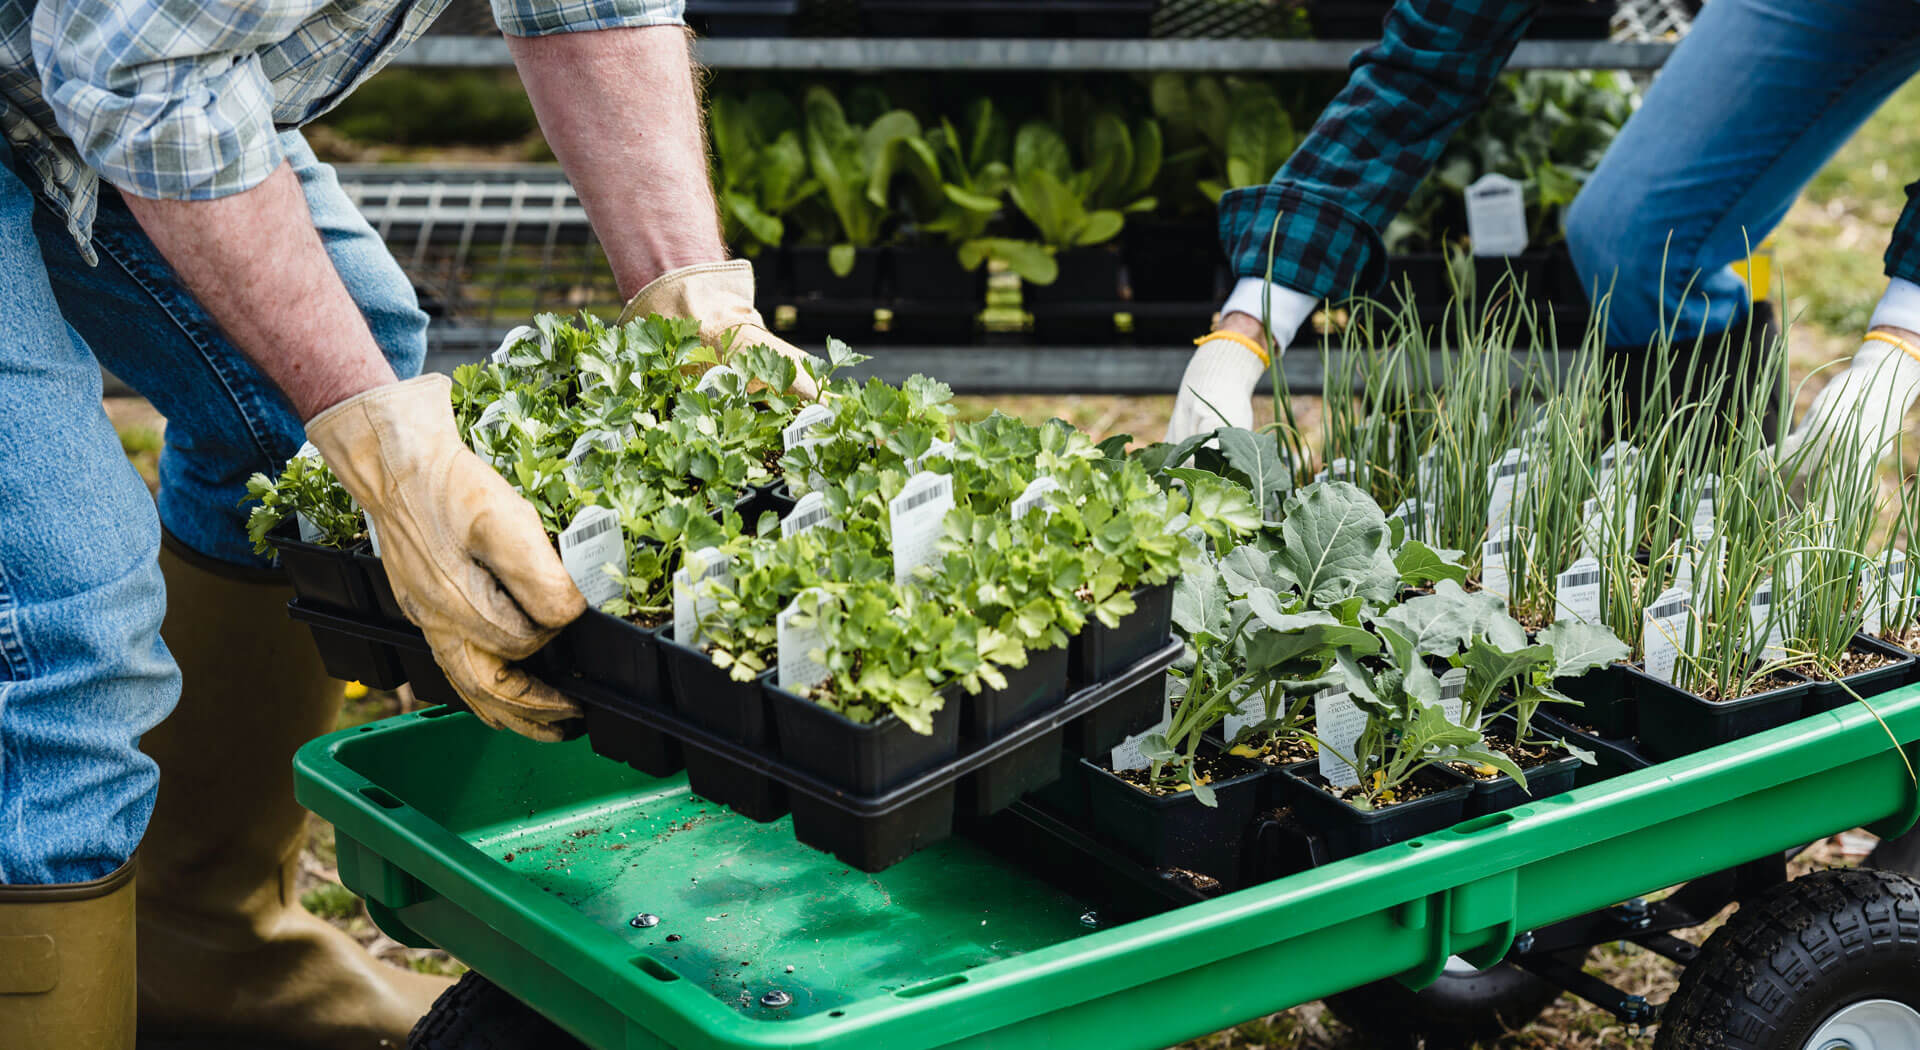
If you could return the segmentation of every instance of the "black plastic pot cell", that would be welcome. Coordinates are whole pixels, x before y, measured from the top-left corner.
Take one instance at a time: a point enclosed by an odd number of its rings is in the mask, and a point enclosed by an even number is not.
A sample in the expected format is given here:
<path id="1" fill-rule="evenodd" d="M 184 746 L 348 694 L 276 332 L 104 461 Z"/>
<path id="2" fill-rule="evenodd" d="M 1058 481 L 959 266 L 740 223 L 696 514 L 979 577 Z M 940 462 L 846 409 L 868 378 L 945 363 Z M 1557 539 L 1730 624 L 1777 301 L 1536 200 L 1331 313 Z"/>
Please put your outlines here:
<path id="1" fill-rule="evenodd" d="M 1549 260 L 1544 252 L 1534 251 L 1515 256 L 1478 256 L 1473 259 L 1477 297 L 1483 305 L 1493 300 L 1510 304 L 1519 296 L 1524 295 L 1524 302 L 1531 303 L 1551 302 L 1553 295 L 1549 282 Z"/>
<path id="2" fill-rule="evenodd" d="M 1463 773 L 1471 782 L 1472 793 L 1468 800 L 1465 816 L 1469 818 L 1507 810 L 1530 801 L 1551 797 L 1572 789 L 1576 786 L 1583 763 L 1572 755 L 1566 754 L 1524 771 L 1528 780 L 1525 787 L 1504 772 L 1490 779 L 1479 779 Z M 1514 724 L 1510 717 L 1503 717 L 1488 730 L 1510 741 Z M 1554 735 L 1535 725 L 1529 735 L 1534 738 Z"/>
<path id="3" fill-rule="evenodd" d="M 665 734 L 648 726 L 633 715 L 613 705 L 603 704 L 585 704 L 586 728 L 591 746 L 596 753 L 627 764 L 653 777 L 666 777 L 681 770 L 685 764 L 679 743 Z"/>
<path id="4" fill-rule="evenodd" d="M 330 677 L 344 681 L 356 681 L 370 688 L 388 690 L 394 689 L 408 680 L 400 664 L 397 649 L 393 646 L 341 631 L 310 625 L 310 630 L 326 671 Z"/>
<path id="5" fill-rule="evenodd" d="M 1332 794 L 1319 775 L 1317 761 L 1308 761 L 1280 770 L 1284 793 L 1300 823 L 1322 838 L 1330 860 L 1337 860 L 1448 828 L 1463 819 L 1473 788 L 1448 771 L 1430 767 L 1416 775 L 1416 782 L 1433 789 L 1427 796 L 1369 811 L 1359 810 Z"/>
<path id="6" fill-rule="evenodd" d="M 977 319 L 985 309 L 987 268 L 983 266 L 971 272 L 961 266 L 952 247 L 942 242 L 896 247 L 890 253 L 890 336 L 898 342 L 970 343 L 977 332 Z"/>
<path id="7" fill-rule="evenodd" d="M 1155 869 L 1182 869 L 1208 875 L 1230 888 L 1240 884 L 1242 847 L 1258 808 L 1260 785 L 1266 770 L 1247 765 L 1236 776 L 1211 783 L 1217 806 L 1205 806 L 1188 791 L 1162 796 L 1149 794 L 1095 764 L 1086 763 L 1090 768 L 1087 773 L 1090 822 L 1096 834 L 1139 862 Z"/>
<path id="8" fill-rule="evenodd" d="M 759 684 L 771 674 L 749 682 L 736 682 L 728 671 L 713 664 L 705 652 L 676 642 L 670 627 L 656 633 L 672 707 L 687 720 L 734 743 L 744 745 L 771 757 L 778 753 L 767 703 Z M 712 750 L 687 741 L 682 748 L 690 785 L 695 794 L 725 805 L 754 820 L 766 823 L 787 813 L 787 793 L 780 783 Z"/>
<path id="9" fill-rule="evenodd" d="M 701 35 L 720 37 L 784 37 L 790 34 L 791 24 L 799 8 L 799 0 L 688 0 L 685 10 L 687 23 Z"/>
<path id="10" fill-rule="evenodd" d="M 1454 296 L 1445 257 L 1435 252 L 1389 257 L 1386 266 L 1386 282 L 1375 298 L 1388 308 L 1399 309 L 1410 296 L 1422 321 L 1430 323 L 1440 321 Z"/>
<path id="11" fill-rule="evenodd" d="M 1656 760 L 1674 759 L 1786 724 L 1801 717 L 1813 683 L 1790 671 L 1779 672 L 1793 683 L 1753 696 L 1722 702 L 1711 701 L 1631 667 L 1625 670 L 1637 700 L 1639 741 L 1646 755 Z"/>
<path id="12" fill-rule="evenodd" d="M 875 310 L 881 303 L 881 275 L 883 267 L 883 252 L 879 249 L 858 249 L 852 272 L 843 277 L 834 273 L 829 264 L 827 247 L 803 246 L 788 249 L 793 304 L 796 310 L 795 333 L 807 338 L 823 338 L 830 335 L 850 339 L 868 337 L 874 329 Z"/>
<path id="13" fill-rule="evenodd" d="M 1857 702 L 1856 698 L 1867 699 L 1907 684 L 1915 668 L 1915 656 L 1905 650 L 1865 634 L 1857 634 L 1851 643 L 1854 652 L 1868 652 L 1887 657 L 1892 663 L 1836 681 L 1814 681 L 1805 704 L 1805 714 L 1811 714 L 1843 709 Z"/>
<path id="14" fill-rule="evenodd" d="M 1144 731 L 1158 722 L 1166 710 L 1167 694 L 1166 675 L 1152 676 L 1111 699 L 1107 704 L 1068 724 L 1066 741 L 1069 754 L 1101 762 L 1106 761 L 1112 749 L 1129 736 Z"/>
<path id="15" fill-rule="evenodd" d="M 1102 343 L 1113 339 L 1115 314 L 1127 308 L 1121 297 L 1121 266 L 1119 253 L 1103 246 L 1059 252 L 1055 257 L 1060 272 L 1052 285 L 1022 284 L 1023 305 L 1033 316 L 1035 338 L 1046 343 Z"/>
<path id="16" fill-rule="evenodd" d="M 364 568 L 357 557 L 360 547 L 339 550 L 300 541 L 293 525 L 289 524 L 271 535 L 270 540 L 297 596 L 303 603 L 316 608 L 367 615 L 375 613 Z"/>
<path id="17" fill-rule="evenodd" d="M 758 534 L 758 521 L 765 512 L 772 512 L 778 517 L 783 517 L 792 510 L 792 501 L 781 499 L 776 493 L 776 485 L 754 487 L 736 502 L 735 509 L 741 520 L 743 529 L 749 534 Z"/>
<path id="18" fill-rule="evenodd" d="M 367 583 L 369 596 L 373 610 L 384 621 L 394 624 L 411 624 L 398 602 L 382 560 L 363 550 L 356 552 L 354 556 Z"/>
<path id="19" fill-rule="evenodd" d="M 1537 711 L 1531 720 L 1536 734 L 1555 737 L 1594 754 L 1598 763 L 1594 765 L 1582 764 L 1576 772 L 1575 786 L 1582 787 L 1647 767 L 1651 762 L 1632 741 L 1603 738 L 1583 730 L 1544 711 Z"/>
<path id="20" fill-rule="evenodd" d="M 962 697 L 961 739 L 972 746 L 984 743 L 1064 701 L 1067 691 L 1067 649 L 1058 648 L 1029 652 L 1027 667 L 1007 672 L 1007 687 Z M 1064 730 L 1055 730 L 994 761 L 969 776 L 962 783 L 961 796 L 967 812 L 976 816 L 994 813 L 1030 791 L 1055 781 L 1059 774 Z"/>
<path id="21" fill-rule="evenodd" d="M 569 678 L 577 678 L 608 691 L 636 706 L 665 707 L 668 703 L 660 662 L 656 630 L 641 627 L 590 607 L 537 655 L 541 675 L 561 685 Z"/>
<path id="22" fill-rule="evenodd" d="M 1186 221 L 1171 220 L 1130 222 L 1126 228 L 1122 248 L 1130 292 L 1134 339 L 1141 343 L 1187 342 L 1206 331 L 1224 292 L 1227 275 L 1217 233 L 1211 221 L 1198 218 Z"/>
<path id="23" fill-rule="evenodd" d="M 1627 665 L 1615 663 L 1588 672 L 1576 678 L 1557 679 L 1554 684 L 1567 697 L 1580 703 L 1579 707 L 1567 708 L 1564 704 L 1553 708 L 1557 716 L 1567 721 L 1592 728 L 1601 738 L 1618 739 L 1632 738 L 1636 731 L 1635 704 L 1632 692 L 1633 680 L 1626 675 Z"/>
<path id="24" fill-rule="evenodd" d="M 1137 610 L 1121 620 L 1119 626 L 1110 628 L 1094 619 L 1089 619 L 1083 629 L 1069 644 L 1069 678 L 1078 685 L 1091 684 L 1113 676 L 1166 644 L 1171 636 L 1171 613 L 1173 581 L 1156 586 L 1138 588 L 1133 593 Z"/>

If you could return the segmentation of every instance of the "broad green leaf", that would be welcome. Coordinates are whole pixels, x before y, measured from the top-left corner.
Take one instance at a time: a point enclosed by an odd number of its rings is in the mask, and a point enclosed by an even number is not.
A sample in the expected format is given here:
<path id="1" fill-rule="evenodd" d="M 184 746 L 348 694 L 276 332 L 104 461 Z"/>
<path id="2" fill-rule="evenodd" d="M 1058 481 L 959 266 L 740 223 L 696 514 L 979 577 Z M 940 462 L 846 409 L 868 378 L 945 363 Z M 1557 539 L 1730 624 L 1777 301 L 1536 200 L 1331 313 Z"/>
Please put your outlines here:
<path id="1" fill-rule="evenodd" d="M 1394 556 L 1395 565 L 1399 572 L 1401 583 L 1407 586 L 1423 586 L 1443 580 L 1462 582 L 1466 579 L 1468 569 L 1459 559 L 1461 552 L 1448 550 L 1438 550 L 1418 540 L 1409 540 L 1403 544 Z"/>
<path id="2" fill-rule="evenodd" d="M 1629 650 L 1608 627 L 1571 621 L 1557 621 L 1538 633 L 1537 644 L 1550 648 L 1553 654 L 1552 677 L 1556 679 L 1580 676 L 1590 670 L 1628 659 Z"/>
<path id="3" fill-rule="evenodd" d="M 1124 225 L 1124 216 L 1118 211 L 1105 210 L 1086 213 L 1084 222 L 1072 242 L 1079 246 L 1092 246 L 1106 242 L 1119 234 Z"/>
<path id="4" fill-rule="evenodd" d="M 1239 428 L 1224 428 L 1215 432 L 1219 448 L 1227 463 L 1246 478 L 1258 508 L 1273 507 L 1275 496 L 1292 488 L 1292 473 L 1280 453 L 1277 433 L 1259 433 Z"/>
<path id="5" fill-rule="evenodd" d="M 841 243 L 830 246 L 828 254 L 829 267 L 835 275 L 844 278 L 851 274 L 856 263 L 857 253 L 855 245 L 848 243 Z"/>
<path id="6" fill-rule="evenodd" d="M 1282 567 L 1299 581 L 1302 592 L 1317 605 L 1331 604 L 1349 597 L 1379 580 L 1383 572 L 1396 581 L 1399 575 L 1387 553 L 1388 526 L 1378 506 L 1355 486 L 1338 480 L 1313 484 L 1289 497 L 1283 529 Z"/>

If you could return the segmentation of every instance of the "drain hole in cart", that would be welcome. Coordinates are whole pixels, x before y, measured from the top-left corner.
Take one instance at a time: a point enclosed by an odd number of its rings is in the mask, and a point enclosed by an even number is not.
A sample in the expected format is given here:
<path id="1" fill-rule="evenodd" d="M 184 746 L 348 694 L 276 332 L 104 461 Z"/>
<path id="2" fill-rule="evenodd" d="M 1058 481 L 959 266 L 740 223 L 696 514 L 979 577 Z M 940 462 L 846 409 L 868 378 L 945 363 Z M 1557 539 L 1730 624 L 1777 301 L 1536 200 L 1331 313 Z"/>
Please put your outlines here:
<path id="1" fill-rule="evenodd" d="M 631 961 L 632 964 L 654 979 L 664 982 L 676 981 L 680 979 L 680 975 L 652 957 L 646 956 L 638 956 Z"/>
<path id="2" fill-rule="evenodd" d="M 896 990 L 893 995 L 899 998 L 915 998 L 966 983 L 968 979 L 965 974 L 954 974 L 948 976 L 920 983 Z"/>
<path id="3" fill-rule="evenodd" d="M 402 809 L 403 803 L 390 793 L 376 786 L 366 786 L 361 789 L 361 794 L 369 800 L 386 809 Z"/>
<path id="4" fill-rule="evenodd" d="M 1514 818 L 1510 812 L 1500 812 L 1472 819 L 1455 826 L 1454 831 L 1460 834 L 1471 834 L 1483 831 L 1509 823 Z"/>

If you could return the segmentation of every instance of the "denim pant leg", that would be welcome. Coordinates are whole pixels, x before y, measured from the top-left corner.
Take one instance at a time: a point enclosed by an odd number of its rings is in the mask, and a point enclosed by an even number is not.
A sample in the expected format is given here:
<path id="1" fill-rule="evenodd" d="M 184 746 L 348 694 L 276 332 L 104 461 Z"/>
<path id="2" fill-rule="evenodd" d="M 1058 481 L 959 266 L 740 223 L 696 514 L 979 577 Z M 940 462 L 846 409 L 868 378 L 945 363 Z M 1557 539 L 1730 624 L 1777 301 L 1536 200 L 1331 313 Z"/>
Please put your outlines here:
<path id="1" fill-rule="evenodd" d="M 1745 286 L 1729 268 L 1778 225 L 1800 190 L 1880 104 L 1920 68 L 1920 4 L 1913 0 L 1716 0 L 1706 5 L 1568 213 L 1567 234 L 1574 261 L 1587 287 L 1610 295 L 1608 341 L 1612 346 L 1644 346 L 1664 330 L 1680 338 L 1721 331 L 1744 318 L 1748 304 Z"/>
<path id="2" fill-rule="evenodd" d="M 101 405 L 100 365 L 64 319 L 45 270 L 34 218 L 36 198 L 11 165 L 9 149 L 0 141 L 0 456 L 0 884 L 85 882 L 111 873 L 133 853 L 151 814 L 157 777 L 154 765 L 137 747 L 139 737 L 168 714 L 178 696 L 179 675 L 159 636 L 165 591 L 156 560 L 160 533 L 153 502 L 123 452 Z"/>
<path id="3" fill-rule="evenodd" d="M 168 420 L 160 463 L 159 518 L 173 536 L 201 554 L 237 565 L 263 568 L 269 560 L 253 553 L 245 533 L 245 481 L 254 472 L 277 473 L 304 441 L 302 421 L 279 389 L 221 333 L 213 319 L 181 284 L 116 194 L 104 194 L 94 235 L 101 265 L 90 268 L 68 242 L 58 240 L 59 220 L 43 208 L 39 225 L 54 289 L 69 319 L 114 374 L 152 401 Z M 335 267 L 398 376 L 416 376 L 424 360 L 426 315 L 419 310 L 411 285 L 379 237 L 342 192 L 331 168 L 318 162 L 300 135 L 284 133 L 282 145 L 302 184 L 314 224 Z"/>

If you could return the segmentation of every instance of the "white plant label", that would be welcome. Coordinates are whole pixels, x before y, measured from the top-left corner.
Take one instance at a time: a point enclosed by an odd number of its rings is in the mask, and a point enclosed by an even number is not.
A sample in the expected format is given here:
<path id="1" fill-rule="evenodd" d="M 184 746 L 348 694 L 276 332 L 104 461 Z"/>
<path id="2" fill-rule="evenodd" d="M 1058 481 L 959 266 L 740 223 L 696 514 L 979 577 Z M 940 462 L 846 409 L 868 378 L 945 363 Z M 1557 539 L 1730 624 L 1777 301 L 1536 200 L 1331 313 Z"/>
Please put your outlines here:
<path id="1" fill-rule="evenodd" d="M 1231 743 L 1245 727 L 1258 725 L 1267 719 L 1266 704 L 1263 694 L 1257 691 L 1242 699 L 1223 719 L 1223 730 L 1226 740 Z"/>
<path id="2" fill-rule="evenodd" d="M 611 452 L 619 452 L 625 447 L 625 436 L 613 431 L 603 430 L 595 430 L 584 433 L 573 444 L 564 458 L 569 463 L 576 463 L 589 452 L 595 449 Z"/>
<path id="3" fill-rule="evenodd" d="M 937 542 L 941 534 L 945 514 L 955 506 L 952 476 L 920 472 L 909 479 L 899 494 L 889 502 L 889 518 L 892 541 L 895 584 L 901 586 L 912 580 L 915 569 L 938 560 Z"/>
<path id="4" fill-rule="evenodd" d="M 509 409 L 505 397 L 494 401 L 485 406 L 470 431 L 470 443 L 476 453 L 484 457 L 490 454 L 488 450 L 492 445 L 492 437 L 495 432 L 505 429 L 511 423 L 503 417 Z"/>
<path id="5" fill-rule="evenodd" d="M 832 420 L 834 414 L 832 409 L 823 404 L 813 403 L 802 409 L 782 431 L 783 447 L 787 450 L 824 441 L 827 437 L 816 432 L 817 427 Z"/>
<path id="6" fill-rule="evenodd" d="M 1507 561 L 1507 541 L 1503 539 L 1485 541 L 1483 545 L 1481 575 L 1482 590 L 1498 597 L 1505 603 L 1511 603 L 1511 585 Z"/>
<path id="7" fill-rule="evenodd" d="M 1395 507 L 1389 518 L 1398 518 L 1407 524 L 1410 535 L 1421 538 L 1430 536 L 1437 520 L 1437 508 L 1430 502 L 1421 502 L 1409 497 Z"/>
<path id="8" fill-rule="evenodd" d="M 1036 478 L 1026 486 L 1022 493 L 1011 503 L 1010 516 L 1016 522 L 1035 510 L 1041 511 L 1049 519 L 1055 510 L 1047 499 L 1048 494 L 1060 489 L 1059 480 L 1049 475 Z"/>
<path id="9" fill-rule="evenodd" d="M 1620 473 L 1631 470 L 1637 461 L 1638 453 L 1634 447 L 1626 442 L 1617 441 L 1601 453 L 1597 475 L 1596 491 L 1603 495 L 1609 491 L 1615 479 Z"/>
<path id="10" fill-rule="evenodd" d="M 1313 480 L 1317 482 L 1323 482 L 1331 480 L 1351 481 L 1354 475 L 1351 461 L 1345 457 L 1340 457 L 1333 460 L 1322 470 L 1316 473 Z"/>
<path id="11" fill-rule="evenodd" d="M 563 565 L 589 606 L 598 608 L 622 595 L 624 590 L 622 581 L 627 569 L 626 548 L 616 512 L 603 506 L 590 506 L 583 509 L 560 535 L 558 542 Z"/>
<path id="12" fill-rule="evenodd" d="M 1439 450 L 1436 446 L 1421 454 L 1416 463 L 1416 494 L 1421 501 L 1430 501 L 1438 490 L 1440 485 L 1440 478 L 1438 457 Z"/>
<path id="13" fill-rule="evenodd" d="M 490 356 L 490 362 L 497 365 L 507 365 L 512 348 L 524 339 L 535 335 L 538 331 L 531 326 L 522 325 L 514 328 L 507 333 L 498 347 Z"/>
<path id="14" fill-rule="evenodd" d="M 1863 629 L 1866 634 L 1877 635 L 1883 633 L 1889 620 L 1899 624 L 1904 618 L 1905 596 L 1906 555 L 1903 550 L 1895 549 L 1888 552 L 1886 563 L 1870 563 L 1862 572 L 1861 592 L 1865 603 Z"/>
<path id="15" fill-rule="evenodd" d="M 780 688 L 794 692 L 816 685 L 829 677 L 828 669 L 812 657 L 812 652 L 825 650 L 825 640 L 817 625 L 799 626 L 792 623 L 798 611 L 798 598 L 776 616 L 777 680 Z"/>
<path id="16" fill-rule="evenodd" d="M 1597 561 L 1602 551 L 1606 536 L 1605 519 L 1596 500 L 1588 499 L 1583 503 L 1581 526 L 1580 557 Z"/>
<path id="17" fill-rule="evenodd" d="M 1787 654 L 1783 644 L 1784 625 L 1775 613 L 1774 600 L 1774 581 L 1769 578 L 1757 586 L 1750 601 L 1750 618 L 1751 630 L 1759 658 L 1763 661 L 1783 660 Z"/>
<path id="18" fill-rule="evenodd" d="M 1564 618 L 1576 622 L 1598 625 L 1601 615 L 1601 573 L 1598 561 L 1590 555 L 1577 560 L 1557 576 L 1555 593 L 1556 619 Z"/>
<path id="19" fill-rule="evenodd" d="M 1517 448 L 1509 448 L 1499 461 L 1488 468 L 1489 501 L 1488 506 L 1488 532 L 1496 534 L 1502 532 L 1513 519 L 1516 493 L 1525 489 L 1529 461 L 1525 453 Z"/>
<path id="20" fill-rule="evenodd" d="M 372 519 L 363 513 L 363 519 L 366 525 L 370 547 L 374 557 L 382 557 L 382 548 L 378 532 Z"/>
<path id="21" fill-rule="evenodd" d="M 730 377 L 744 381 L 744 377 L 739 372 L 724 364 L 718 364 L 707 370 L 696 384 L 694 391 L 704 393 L 709 392 L 719 387 L 721 383 Z"/>
<path id="22" fill-rule="evenodd" d="M 730 583 L 729 557 L 717 547 L 685 553 L 686 563 L 673 575 L 674 615 L 674 639 L 685 646 L 698 647 L 704 639 L 703 620 L 717 608 L 717 599 L 713 594 L 714 585 Z"/>
<path id="23" fill-rule="evenodd" d="M 783 538 L 798 535 L 817 527 L 826 527 L 836 531 L 842 531 L 843 526 L 833 513 L 823 493 L 814 491 L 800 498 L 793 509 L 780 523 Z"/>
<path id="24" fill-rule="evenodd" d="M 1674 580 L 1673 587 L 1685 591 L 1692 592 L 1695 584 L 1697 554 L 1686 547 L 1683 541 L 1676 541 L 1669 549 L 1669 558 L 1674 564 Z"/>
<path id="25" fill-rule="evenodd" d="M 1440 677 L 1440 706 L 1447 720 L 1454 725 L 1463 727 L 1464 707 L 1463 697 L 1468 676 L 1467 668 L 1452 668 Z"/>
<path id="26" fill-rule="evenodd" d="M 935 458 L 950 458 L 956 450 L 956 446 L 952 442 L 941 439 L 937 439 L 930 444 L 926 453 L 919 457 L 910 458 L 907 463 L 909 471 L 919 472 L 926 461 Z"/>
<path id="27" fill-rule="evenodd" d="M 1689 591 L 1676 587 L 1664 591 L 1643 613 L 1643 646 L 1647 674 L 1673 684 L 1677 673 L 1680 653 L 1691 652 L 1691 633 L 1690 626 L 1692 599 Z"/>
<path id="28" fill-rule="evenodd" d="M 1355 756 L 1359 739 L 1366 729 L 1368 717 L 1353 701 L 1344 686 L 1320 691 L 1314 697 L 1316 723 L 1315 734 L 1322 744 L 1319 754 L 1319 773 L 1336 789 L 1356 787 L 1360 784 L 1359 773 L 1345 756 Z"/>
<path id="29" fill-rule="evenodd" d="M 1886 614 L 1897 624 L 1904 619 L 1910 592 L 1905 578 L 1907 574 L 1907 559 L 1905 550 L 1895 549 L 1889 553 L 1885 572 Z"/>
<path id="30" fill-rule="evenodd" d="M 318 543 L 323 537 L 323 532 L 304 512 L 296 512 L 296 522 L 300 541 L 308 543 Z M 325 462 L 318 449 L 310 441 L 304 443 L 294 455 L 293 459 L 303 459 L 315 463 Z"/>
<path id="31" fill-rule="evenodd" d="M 1703 475 L 1700 493 L 1691 521 L 1691 531 L 1696 540 L 1703 542 L 1714 534 L 1716 508 L 1720 479 L 1717 474 L 1709 473 Z"/>
<path id="32" fill-rule="evenodd" d="M 1143 752 L 1144 743 L 1149 736 L 1166 733 L 1171 726 L 1171 680 L 1169 680 L 1169 691 L 1163 695 L 1163 709 L 1161 718 L 1156 724 L 1138 733 L 1123 739 L 1121 743 L 1113 748 L 1110 754 L 1110 768 L 1117 772 L 1150 768 L 1150 764 Z"/>
<path id="33" fill-rule="evenodd" d="M 1468 186 L 1465 193 L 1469 234 L 1474 255 L 1479 257 L 1510 256 L 1523 254 L 1529 242 L 1524 206 L 1524 191 L 1521 183 L 1507 176 L 1489 172 Z"/>

